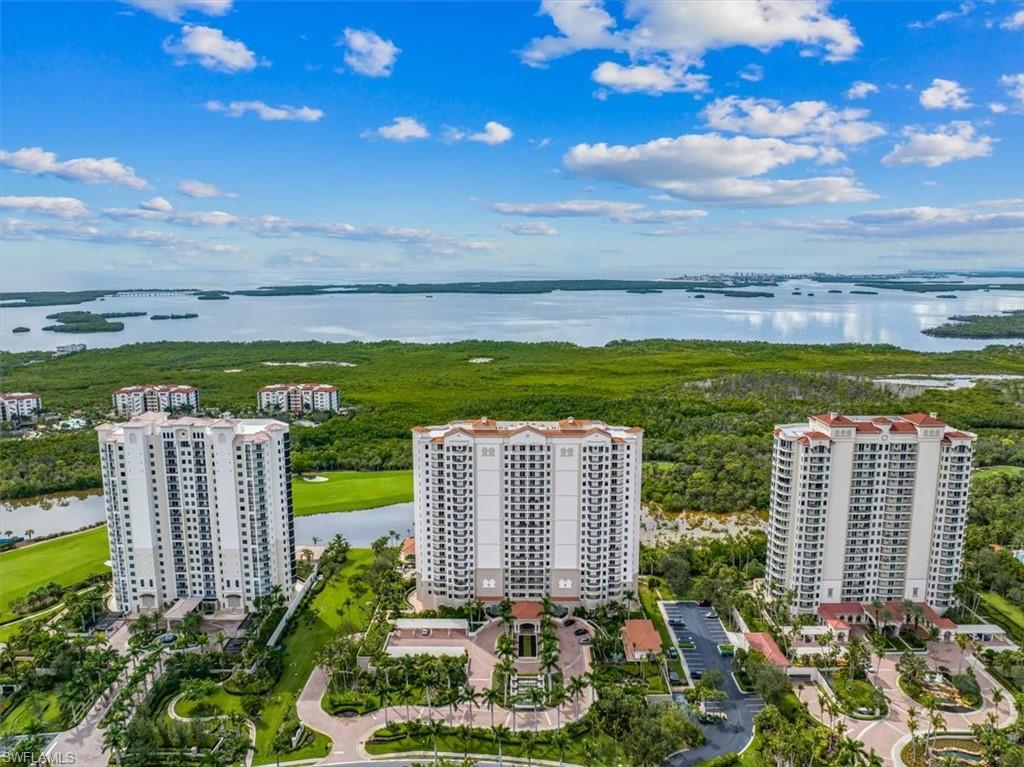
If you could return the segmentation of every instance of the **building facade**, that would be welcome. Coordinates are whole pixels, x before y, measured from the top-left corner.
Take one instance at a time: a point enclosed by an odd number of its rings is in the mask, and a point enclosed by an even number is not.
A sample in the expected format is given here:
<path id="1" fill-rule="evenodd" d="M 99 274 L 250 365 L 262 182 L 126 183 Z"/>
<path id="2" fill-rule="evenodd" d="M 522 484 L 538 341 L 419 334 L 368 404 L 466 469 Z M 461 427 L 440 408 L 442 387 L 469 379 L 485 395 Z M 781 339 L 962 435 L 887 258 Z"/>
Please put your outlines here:
<path id="1" fill-rule="evenodd" d="M 158 610 L 179 599 L 200 599 L 221 610 L 240 612 L 251 609 L 254 600 L 280 586 L 287 598 L 294 579 L 294 533 L 290 479 L 290 450 L 288 425 L 278 421 L 262 419 L 243 420 L 178 417 L 156 412 L 141 415 L 128 422 L 98 426 L 107 522 L 116 599 L 121 610 L 130 613 Z"/>
<path id="2" fill-rule="evenodd" d="M 115 412 L 119 415 L 131 417 L 146 412 L 193 412 L 199 409 L 199 396 L 197 387 L 185 385 L 139 385 L 120 388 L 112 396 Z"/>
<path id="3" fill-rule="evenodd" d="M 975 435 L 950 428 L 934 415 L 852 416 L 831 413 L 811 417 L 807 423 L 778 426 L 774 435 L 766 581 L 771 594 L 794 593 L 793 611 L 811 613 L 821 604 L 903 600 L 926 604 L 941 612 L 954 603 L 953 586 L 960 578 Z"/>
<path id="4" fill-rule="evenodd" d="M 42 402 L 39 394 L 31 392 L 0 392 L 0 422 L 27 421 L 34 421 L 38 413 L 42 408 Z"/>
<path id="5" fill-rule="evenodd" d="M 546 596 L 556 601 L 591 606 L 622 598 L 636 589 L 638 572 L 642 429 L 607 425 L 600 421 L 502 422 L 484 419 L 413 429 L 415 533 L 415 563 L 418 597 L 425 606 L 462 605 L 471 600 L 538 600 Z"/>
<path id="6" fill-rule="evenodd" d="M 289 383 L 264 386 L 258 390 L 258 406 L 261 411 L 272 412 L 290 412 L 297 413 L 322 411 L 335 412 L 340 411 L 340 401 L 338 388 L 332 385 L 313 383 L 301 384 Z"/>

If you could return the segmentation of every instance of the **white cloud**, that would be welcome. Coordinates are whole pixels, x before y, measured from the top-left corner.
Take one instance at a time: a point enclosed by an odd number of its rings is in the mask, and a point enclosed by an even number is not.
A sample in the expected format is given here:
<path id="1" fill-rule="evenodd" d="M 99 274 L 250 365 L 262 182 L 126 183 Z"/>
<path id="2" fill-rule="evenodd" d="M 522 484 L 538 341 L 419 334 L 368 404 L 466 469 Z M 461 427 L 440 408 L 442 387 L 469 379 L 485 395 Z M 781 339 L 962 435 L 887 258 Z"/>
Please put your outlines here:
<path id="1" fill-rule="evenodd" d="M 772 170 L 802 160 L 832 159 L 835 150 L 788 142 L 775 138 L 724 137 L 715 133 L 682 135 L 675 138 L 661 138 L 637 145 L 578 144 L 562 157 L 565 167 L 573 174 L 661 190 L 677 198 L 742 205 L 774 206 L 832 202 L 855 202 L 875 198 L 873 194 L 848 177 L 836 176 L 786 180 L 756 178 Z"/>
<path id="2" fill-rule="evenodd" d="M 165 39 L 163 47 L 166 52 L 175 56 L 176 65 L 185 65 L 192 59 L 207 69 L 232 74 L 238 72 L 250 71 L 259 66 L 267 65 L 266 61 L 257 59 L 255 55 L 243 42 L 225 37 L 223 30 L 200 25 L 186 25 L 182 27 L 180 40 L 175 40 L 172 35 Z"/>
<path id="3" fill-rule="evenodd" d="M 112 220 L 119 221 L 140 220 L 161 222 L 193 227 L 201 227 L 205 226 L 220 227 L 239 224 L 244 220 L 233 214 L 221 211 L 203 211 L 195 212 L 175 211 L 171 208 L 152 207 L 144 203 L 136 208 L 110 208 L 103 211 L 104 216 Z"/>
<path id="4" fill-rule="evenodd" d="M 701 113 L 710 128 L 732 132 L 775 137 L 796 137 L 796 140 L 817 143 L 855 145 L 884 135 L 885 130 L 880 124 L 864 121 L 870 112 L 863 109 L 835 109 L 823 101 L 798 101 L 787 106 L 770 99 L 740 98 L 734 95 L 711 102 Z"/>
<path id="5" fill-rule="evenodd" d="M 953 161 L 989 156 L 996 139 L 983 135 L 977 135 L 974 127 L 969 121 L 955 121 L 939 127 L 932 133 L 927 133 L 918 128 L 906 128 L 902 134 L 909 140 L 899 145 L 881 159 L 885 166 L 920 164 L 929 167 L 937 167 Z"/>
<path id="6" fill-rule="evenodd" d="M 846 98 L 852 100 L 864 99 L 870 94 L 879 92 L 878 86 L 873 83 L 865 81 L 855 81 L 845 93 Z"/>
<path id="7" fill-rule="evenodd" d="M 512 130 L 502 124 L 495 121 L 488 121 L 482 131 L 471 133 L 459 128 L 449 127 L 444 131 L 444 140 L 452 142 L 456 142 L 465 140 L 492 145 L 502 144 L 512 139 L 513 135 Z"/>
<path id="8" fill-rule="evenodd" d="M 0 196 L 0 210 L 17 210 L 66 219 L 83 218 L 90 215 L 88 207 L 81 200 L 71 197 L 23 196 L 6 196 Z"/>
<path id="9" fill-rule="evenodd" d="M 392 124 L 381 126 L 372 130 L 365 131 L 360 135 L 364 138 L 380 138 L 397 142 L 406 142 L 411 140 L 428 138 L 430 134 L 426 127 L 412 116 L 400 116 L 393 119 Z"/>
<path id="10" fill-rule="evenodd" d="M 284 121 L 315 122 L 320 120 L 325 114 L 322 110 L 305 106 L 298 107 L 289 105 L 271 106 L 262 101 L 233 101 L 228 103 L 212 100 L 205 103 L 205 107 L 208 111 L 221 113 L 227 116 L 237 118 L 251 112 L 257 115 L 262 121 Z"/>
<path id="11" fill-rule="evenodd" d="M 0 149 L 0 164 L 30 175 L 49 175 L 90 184 L 109 183 L 125 186 L 135 189 L 143 189 L 149 186 L 147 182 L 136 175 L 134 169 L 121 163 L 115 157 L 99 158 L 83 157 L 59 162 L 55 153 L 46 151 L 39 147 L 21 148 L 11 153 Z"/>
<path id="12" fill-rule="evenodd" d="M 1024 10 L 1019 10 L 1002 20 L 999 26 L 1003 29 L 1010 30 L 1016 30 L 1024 28 Z"/>
<path id="13" fill-rule="evenodd" d="M 836 238 L 891 238 L 904 239 L 926 237 L 970 236 L 984 233 L 1019 232 L 1024 224 L 1024 200 L 1008 200 L 985 201 L 953 208 L 940 208 L 925 206 L 874 211 L 851 216 L 845 219 L 802 221 L 777 221 L 767 223 L 771 227 L 805 232 L 823 237 Z"/>
<path id="14" fill-rule="evenodd" d="M 185 13 L 192 11 L 210 16 L 222 16 L 228 13 L 232 8 L 233 0 L 121 0 L 129 5 L 138 8 L 167 21 L 180 22 Z"/>
<path id="15" fill-rule="evenodd" d="M 737 73 L 741 79 L 751 82 L 760 82 L 764 76 L 764 68 L 760 65 L 754 63 L 750 63 Z"/>
<path id="16" fill-rule="evenodd" d="M 1007 112 L 1008 108 L 1007 108 L 1006 104 L 999 102 L 989 102 L 987 106 L 990 111 L 994 114 L 1001 114 Z"/>
<path id="17" fill-rule="evenodd" d="M 957 110 L 968 108 L 972 106 L 967 97 L 968 90 L 955 81 L 938 78 L 932 79 L 932 85 L 921 92 L 919 98 L 921 105 L 927 109 L 941 109 L 945 108 Z"/>
<path id="18" fill-rule="evenodd" d="M 103 229 L 86 223 L 51 223 L 45 224 L 14 218 L 5 218 L 0 223 L 0 237 L 12 240 L 34 240 L 57 239 L 113 245 L 130 245 L 171 250 L 177 252 L 216 253 L 238 253 L 241 249 L 231 244 L 182 238 L 172 233 L 141 229 Z"/>
<path id="19" fill-rule="evenodd" d="M 177 192 L 193 198 L 215 198 L 219 197 L 230 198 L 236 198 L 237 194 L 219 189 L 216 185 L 196 180 L 183 180 L 177 186 Z"/>
<path id="20" fill-rule="evenodd" d="M 591 77 L 621 92 L 657 94 L 669 90 L 703 90 L 704 81 L 685 80 L 687 71 L 702 66 L 705 52 L 737 46 L 749 46 L 764 52 L 790 41 L 802 47 L 804 53 L 835 61 L 850 59 L 862 44 L 847 20 L 830 16 L 827 0 L 732 0 L 726 4 L 715 0 L 689 0 L 685 2 L 665 2 L 661 0 L 628 0 L 624 5 L 622 23 L 609 13 L 601 0 L 541 0 L 541 12 L 550 17 L 558 33 L 532 39 L 519 55 L 524 63 L 536 67 L 546 66 L 549 61 L 584 50 L 606 50 L 629 56 L 629 67 L 605 61 Z"/>
<path id="21" fill-rule="evenodd" d="M 387 77 L 391 75 L 394 64 L 401 50 L 392 41 L 383 39 L 375 31 L 346 28 L 337 44 L 345 47 L 344 61 L 354 72 L 371 77 Z"/>
<path id="22" fill-rule="evenodd" d="M 659 95 L 663 93 L 675 92 L 699 93 L 708 91 L 708 75 L 687 73 L 684 68 L 657 64 L 622 66 L 614 62 L 607 61 L 600 64 L 592 73 L 591 78 L 599 84 L 619 93 L 644 93 L 650 95 Z"/>
<path id="23" fill-rule="evenodd" d="M 140 203 L 139 207 L 146 210 L 161 212 L 170 212 L 173 208 L 172 204 L 165 198 L 161 196 L 158 196 Z"/>
<path id="24" fill-rule="evenodd" d="M 961 3 L 956 10 L 945 10 L 939 13 L 934 17 L 928 20 L 911 22 L 907 26 L 912 29 L 924 29 L 968 15 L 976 8 L 975 4 L 969 0 Z"/>
<path id="25" fill-rule="evenodd" d="M 1010 98 L 1017 102 L 1018 106 L 1024 106 L 1024 73 L 1012 74 L 1002 75 L 999 80 L 999 84 L 1005 88 Z"/>
<path id="26" fill-rule="evenodd" d="M 575 199 L 565 201 L 520 203 L 498 202 L 491 204 L 492 209 L 505 215 L 516 215 L 530 217 L 595 217 L 618 223 L 665 223 L 696 220 L 708 216 L 706 211 L 696 209 L 688 210 L 671 209 L 667 210 L 653 210 L 639 203 L 601 200 Z"/>
<path id="27" fill-rule="evenodd" d="M 558 234 L 557 229 L 549 223 L 545 221 L 526 221 L 524 222 L 508 222 L 500 224 L 502 228 L 516 235 L 523 236 L 554 236 Z"/>

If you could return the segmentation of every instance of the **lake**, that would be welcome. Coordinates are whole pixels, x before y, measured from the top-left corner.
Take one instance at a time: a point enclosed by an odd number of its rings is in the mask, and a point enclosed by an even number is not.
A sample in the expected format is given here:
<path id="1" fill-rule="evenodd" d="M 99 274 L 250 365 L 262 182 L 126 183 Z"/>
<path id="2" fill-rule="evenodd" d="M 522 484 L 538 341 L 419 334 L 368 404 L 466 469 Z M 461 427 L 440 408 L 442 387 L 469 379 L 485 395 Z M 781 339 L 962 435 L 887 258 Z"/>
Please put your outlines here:
<path id="1" fill-rule="evenodd" d="M 33 530 L 35 537 L 67 532 L 105 521 L 103 496 L 98 493 L 83 492 L 55 494 L 20 500 L 0 501 L 0 533 L 9 530 L 16 535 L 24 535 L 26 530 Z M 295 518 L 296 545 L 312 545 L 314 536 L 325 542 L 336 534 L 343 534 L 354 547 L 369 547 L 373 541 L 393 530 L 403 538 L 410 534 L 413 523 L 413 503 L 402 503 L 378 508 L 347 512 L 337 512 Z"/>
<path id="2" fill-rule="evenodd" d="M 170 340 L 192 341 L 318 340 L 331 342 L 393 340 L 428 343 L 467 340 L 567 341 L 585 346 L 598 346 L 617 339 L 667 338 L 808 343 L 885 343 L 923 351 L 981 348 L 997 341 L 929 337 L 920 331 L 941 324 L 952 314 L 990 314 L 1024 308 L 1024 293 L 1008 291 L 964 291 L 953 298 L 883 289 L 876 295 L 851 295 L 854 285 L 796 280 L 771 288 L 775 298 L 733 298 L 709 293 L 701 300 L 682 290 L 640 295 L 617 291 L 564 292 L 536 295 L 435 294 L 431 299 L 423 295 L 368 294 L 268 297 L 235 296 L 225 301 L 199 301 L 192 296 L 114 297 L 70 307 L 0 308 L 0 348 L 6 351 L 53 350 L 58 345 L 81 341 L 91 347 L 110 347 L 139 342 Z M 197 320 L 153 321 L 145 317 L 123 319 L 125 330 L 117 333 L 72 334 L 41 331 L 47 314 L 72 309 L 97 312 L 144 311 L 151 313 L 199 313 Z M 27 326 L 32 332 L 12 334 L 12 327 Z M 1019 282 L 1024 292 L 1024 280 L 1000 278 L 1000 282 Z"/>

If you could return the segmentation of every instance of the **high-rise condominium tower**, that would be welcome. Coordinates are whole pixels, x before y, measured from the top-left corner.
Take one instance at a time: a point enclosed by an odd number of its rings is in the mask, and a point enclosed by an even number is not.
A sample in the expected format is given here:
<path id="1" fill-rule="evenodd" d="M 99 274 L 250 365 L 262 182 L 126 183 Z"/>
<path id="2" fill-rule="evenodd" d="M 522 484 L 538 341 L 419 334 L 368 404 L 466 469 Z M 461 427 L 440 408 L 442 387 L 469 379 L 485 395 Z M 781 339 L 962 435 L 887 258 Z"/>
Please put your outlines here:
<path id="1" fill-rule="evenodd" d="M 121 609 L 127 612 L 158 610 L 177 599 L 199 598 L 221 610 L 240 611 L 251 608 L 254 599 L 280 586 L 288 596 L 294 577 L 294 549 L 288 425 L 274 420 L 210 419 L 154 412 L 141 415 L 126 423 L 101 425 L 98 429 L 109 538 L 116 598 Z"/>
<path id="2" fill-rule="evenodd" d="M 461 605 L 471 600 L 537 600 L 547 596 L 554 600 L 589 606 L 623 598 L 625 593 L 636 589 L 638 567 L 642 429 L 607 425 L 600 421 L 504 422 L 482 419 L 413 429 L 417 593 L 425 606 Z"/>
<path id="3" fill-rule="evenodd" d="M 943 610 L 953 603 L 953 586 L 960 577 L 975 435 L 953 429 L 932 415 L 878 416 L 848 416 L 832 413 L 812 417 L 807 424 L 779 425 L 774 434 L 766 582 L 772 594 L 795 592 L 794 611 L 812 612 L 822 603 L 909 600 Z"/>

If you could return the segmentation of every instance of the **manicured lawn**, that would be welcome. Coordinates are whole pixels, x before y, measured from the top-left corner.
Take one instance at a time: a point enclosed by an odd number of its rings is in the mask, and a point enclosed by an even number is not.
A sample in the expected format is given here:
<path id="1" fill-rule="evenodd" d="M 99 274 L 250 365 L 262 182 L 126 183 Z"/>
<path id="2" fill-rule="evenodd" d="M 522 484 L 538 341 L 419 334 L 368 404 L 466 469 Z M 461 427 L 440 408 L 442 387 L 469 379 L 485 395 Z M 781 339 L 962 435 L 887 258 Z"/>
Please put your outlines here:
<path id="1" fill-rule="evenodd" d="M 980 597 L 985 608 L 995 620 L 1010 631 L 1012 635 L 1018 638 L 1024 637 L 1024 612 L 1018 607 L 1012 604 L 1000 595 L 994 592 L 981 592 Z"/>
<path id="2" fill-rule="evenodd" d="M 371 472 L 344 471 L 340 472 L 323 472 L 316 475 L 328 478 L 326 482 L 309 482 L 299 477 L 292 480 L 294 513 L 297 516 L 372 508 L 399 503 L 413 501 L 412 471 L 393 471 Z"/>
<path id="3" fill-rule="evenodd" d="M 321 648 L 341 631 L 343 622 L 347 631 L 363 629 L 368 622 L 374 599 L 372 594 L 364 595 L 364 602 L 352 601 L 342 617 L 338 612 L 352 596 L 351 584 L 361 578 L 364 570 L 373 561 L 373 553 L 366 549 L 354 549 L 349 552 L 348 561 L 340 573 L 313 597 L 309 605 L 294 616 L 294 628 L 281 640 L 284 647 L 284 670 L 275 687 L 264 696 L 264 706 L 257 724 L 255 764 L 275 763 L 273 740 L 292 703 L 292 699 L 301 691 L 314 667 L 315 659 Z M 318 734 L 312 744 L 300 750 L 281 755 L 281 762 L 325 756 L 329 750 L 330 740 L 325 736 Z M 225 712 L 241 712 L 239 697 L 218 688 L 218 692 L 204 700 Z M 198 702 L 180 701 L 176 709 L 181 716 L 189 714 Z"/>
<path id="4" fill-rule="evenodd" d="M 848 679 L 842 670 L 831 675 L 829 681 L 841 705 L 848 714 L 864 717 L 883 714 L 889 709 L 884 695 L 869 681 L 861 679 Z M 861 713 L 860 708 L 865 710 L 872 713 Z"/>
<path id="5" fill-rule="evenodd" d="M 66 586 L 78 583 L 92 576 L 111 572 L 105 563 L 109 557 L 108 539 L 105 525 L 82 532 L 68 535 L 12 550 L 0 554 L 0 620 L 9 620 L 15 617 L 9 608 L 12 600 L 25 595 L 51 581 Z"/>
<path id="6" fill-rule="evenodd" d="M 979 469 L 973 474 L 973 478 L 980 478 L 998 475 L 1005 475 L 1010 476 L 1024 473 L 1024 467 L 1012 466 L 996 466 Z"/>
<path id="7" fill-rule="evenodd" d="M 464 740 L 459 735 L 448 730 L 437 738 L 437 749 L 439 753 L 452 753 L 461 755 L 466 752 L 473 754 L 498 754 L 497 743 L 488 730 L 475 729 L 468 739 Z M 372 755 L 381 755 L 415 751 L 431 752 L 434 746 L 433 739 L 428 734 L 385 742 L 368 742 L 365 749 Z M 567 763 L 583 764 L 587 762 L 584 751 L 582 738 L 570 738 L 566 743 L 564 757 Z M 538 743 L 531 754 L 532 759 L 542 759 L 557 762 L 560 757 L 558 746 L 547 743 Z M 511 737 L 502 741 L 502 756 L 517 756 L 525 758 L 526 754 L 519 737 Z M 375 734 L 383 732 L 379 730 Z"/>
<path id="8" fill-rule="evenodd" d="M 58 702 L 58 694 L 56 689 L 45 691 L 34 691 L 27 694 L 25 698 L 10 710 L 0 723 L 0 736 L 23 733 L 28 725 L 35 720 L 42 723 L 44 731 L 55 731 L 63 728 Z"/>

